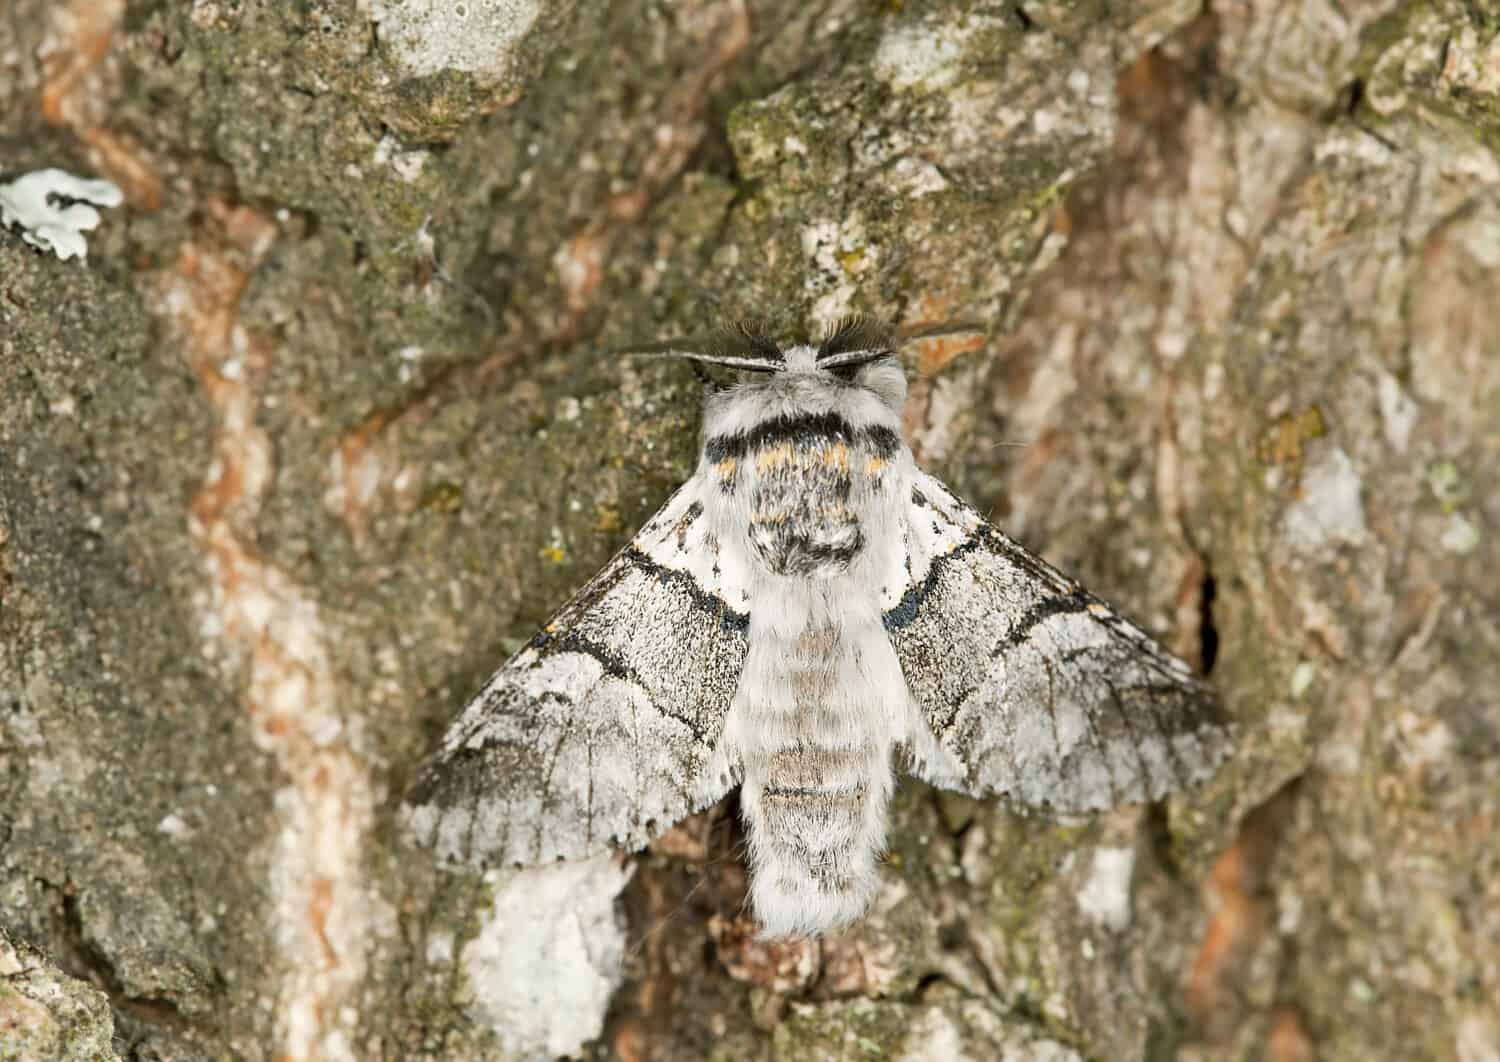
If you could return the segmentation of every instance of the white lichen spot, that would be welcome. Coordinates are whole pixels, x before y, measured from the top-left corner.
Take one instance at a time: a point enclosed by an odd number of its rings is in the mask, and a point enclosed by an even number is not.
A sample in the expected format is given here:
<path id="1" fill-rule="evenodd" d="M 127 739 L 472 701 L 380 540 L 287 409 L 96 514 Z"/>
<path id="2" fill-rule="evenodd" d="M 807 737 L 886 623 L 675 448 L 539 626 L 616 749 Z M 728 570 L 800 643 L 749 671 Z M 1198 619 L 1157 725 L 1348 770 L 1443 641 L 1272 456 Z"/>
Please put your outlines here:
<path id="1" fill-rule="evenodd" d="M 389 166 L 401 180 L 408 184 L 416 181 L 420 177 L 427 159 L 427 153 L 420 150 L 402 150 L 399 141 L 388 132 L 377 144 L 373 154 L 373 162 L 378 166 Z"/>
<path id="2" fill-rule="evenodd" d="M 1476 525 L 1460 513 L 1452 513 L 1449 519 L 1439 542 L 1446 551 L 1461 555 L 1465 555 L 1473 551 L 1480 543 L 1480 532 Z"/>
<path id="3" fill-rule="evenodd" d="M 1223 392 L 1225 381 L 1225 370 L 1219 362 L 1213 362 L 1205 368 L 1203 379 L 1203 391 L 1205 401 L 1217 400 Z"/>
<path id="4" fill-rule="evenodd" d="M 243 593 L 237 602 L 242 610 L 241 615 L 256 630 L 261 630 L 268 626 L 277 611 L 277 600 L 273 594 L 266 592 L 261 586 L 248 586 L 243 588 Z"/>
<path id="5" fill-rule="evenodd" d="M 1277 916 L 1277 931 L 1286 936 L 1291 936 L 1296 932 L 1301 923 L 1303 911 L 1303 901 L 1300 893 L 1287 889 L 1278 893 L 1276 906 Z"/>
<path id="6" fill-rule="evenodd" d="M 426 938 L 425 957 L 427 962 L 432 965 L 444 965 L 452 961 L 454 950 L 454 937 L 452 933 L 444 931 L 435 931 Z"/>
<path id="7" fill-rule="evenodd" d="M 964 1036 L 953 1019 L 937 1006 L 931 1006 L 916 1018 L 905 1037 L 900 1054 L 896 1056 L 899 1062 L 922 1062 L 929 1059 L 962 1059 L 968 1057 L 964 1047 Z"/>
<path id="8" fill-rule="evenodd" d="M 1377 384 L 1377 399 L 1383 423 L 1385 440 L 1392 449 L 1399 453 L 1405 452 L 1418 414 L 1418 406 L 1403 390 L 1398 380 L 1391 373 L 1380 373 Z"/>
<path id="9" fill-rule="evenodd" d="M 45 251 L 51 251 L 60 259 L 86 259 L 87 243 L 83 234 L 97 227 L 102 218 L 94 206 L 113 207 L 124 201 L 121 190 L 110 181 L 80 178 L 59 169 L 50 168 L 29 173 L 0 186 L 0 227 L 17 226 L 24 242 Z"/>
<path id="10" fill-rule="evenodd" d="M 1394 722 L 1401 739 L 1397 746 L 1402 760 L 1407 767 L 1413 770 L 1439 768 L 1452 757 L 1455 742 L 1452 731 L 1443 721 L 1430 719 L 1409 711 L 1400 714 Z"/>
<path id="11" fill-rule="evenodd" d="M 1345 162 L 1351 162 L 1373 167 L 1385 167 L 1391 165 L 1396 151 L 1382 138 L 1378 139 L 1362 129 L 1350 129 L 1336 132 L 1321 140 L 1314 148 L 1314 159 L 1319 166 L 1335 165 Z"/>
<path id="12" fill-rule="evenodd" d="M 810 316 L 815 326 L 825 328 L 849 312 L 859 288 L 850 278 L 845 262 L 858 258 L 861 269 L 870 269 L 875 263 L 875 249 L 869 245 L 862 218 L 854 216 L 841 221 L 819 221 L 802 226 L 801 242 L 805 255 L 818 269 L 810 275 L 804 289 L 815 299 Z"/>
<path id="13" fill-rule="evenodd" d="M 938 167 L 932 163 L 915 157 L 906 156 L 897 160 L 890 168 L 885 177 L 886 183 L 899 194 L 915 199 L 946 190 L 950 185 Z"/>
<path id="14" fill-rule="evenodd" d="M 157 826 L 158 832 L 174 839 L 186 836 L 191 832 L 190 828 L 182 818 L 174 813 L 169 813 L 161 819 Z"/>
<path id="15" fill-rule="evenodd" d="M 1191 341 L 1191 333 L 1185 326 L 1183 307 L 1175 302 L 1167 306 L 1164 316 L 1163 326 L 1155 336 L 1155 346 L 1159 354 L 1167 360 L 1174 361 L 1182 357 L 1187 351 Z"/>
<path id="16" fill-rule="evenodd" d="M 1080 911 L 1090 922 L 1115 932 L 1122 931 L 1129 926 L 1131 915 L 1131 883 L 1135 853 L 1131 847 L 1100 847 L 1095 849 L 1089 875 L 1076 897 Z"/>
<path id="17" fill-rule="evenodd" d="M 418 254 L 435 261 L 436 256 L 435 239 L 430 228 L 432 217 L 428 215 L 413 238 L 413 247 Z"/>
<path id="18" fill-rule="evenodd" d="M 342 736 L 344 729 L 343 721 L 335 715 L 328 714 L 309 721 L 308 728 L 308 736 L 316 747 L 326 748 L 334 744 Z"/>
<path id="19" fill-rule="evenodd" d="M 1460 1062 L 1500 1062 L 1500 1017 L 1480 1005 L 1458 1021 L 1456 1031 L 1455 1055 Z"/>
<path id="20" fill-rule="evenodd" d="M 1311 686 L 1316 676 L 1316 668 L 1312 662 L 1303 660 L 1294 667 L 1290 677 L 1289 688 L 1291 696 L 1295 699 L 1300 699 Z"/>
<path id="21" fill-rule="evenodd" d="M 495 1031 L 507 1051 L 524 1057 L 569 1055 L 600 1034 L 610 999 L 623 977 L 625 930 L 614 904 L 630 877 L 630 866 L 620 867 L 611 854 L 588 860 L 555 864 L 498 876 L 489 916 L 477 935 L 464 946 L 460 960 L 471 995 L 470 1013 Z"/>
<path id="22" fill-rule="evenodd" d="M 189 18 L 199 29 L 217 29 L 219 21 L 222 17 L 221 5 L 211 0 L 193 0 Z"/>
<path id="23" fill-rule="evenodd" d="M 450 69 L 469 73 L 488 85 L 500 82 L 511 72 L 514 49 L 531 30 L 541 12 L 541 4 L 533 0 L 360 0 L 360 6 L 378 26 L 379 36 L 411 77 L 428 77 Z"/>
<path id="24" fill-rule="evenodd" d="M 1352 741 L 1337 738 L 1325 742 L 1318 747 L 1315 758 L 1316 762 L 1322 769 L 1331 774 L 1350 776 L 1358 773 L 1364 757 L 1358 744 Z"/>
<path id="25" fill-rule="evenodd" d="M 904 1035 L 897 1058 L 904 1060 L 942 1059 L 946 1062 L 1058 1062 L 1081 1062 L 1081 1056 L 1072 1048 L 1038 1033 L 1036 1027 L 1010 1020 L 973 998 L 955 1004 L 931 1005 L 915 1018 Z M 1063 1020 L 1068 1012 L 1066 1003 L 1054 994 L 1043 1004 L 1048 1016 Z M 856 1054 L 876 1052 L 862 1044 Z"/>
<path id="26" fill-rule="evenodd" d="M 971 17 L 909 24 L 895 28 L 882 38 L 871 61 L 874 75 L 897 91 L 919 90 L 929 92 L 938 91 L 954 85 L 960 78 L 967 44 L 978 31 L 995 24 L 994 19 Z"/>
<path id="27" fill-rule="evenodd" d="M 1283 520 L 1283 532 L 1290 545 L 1301 552 L 1311 553 L 1342 544 L 1357 545 L 1365 540 L 1367 528 L 1361 497 L 1362 484 L 1351 459 L 1341 448 L 1332 447 L 1305 466 L 1300 485 L 1300 496 L 1288 509 Z"/>

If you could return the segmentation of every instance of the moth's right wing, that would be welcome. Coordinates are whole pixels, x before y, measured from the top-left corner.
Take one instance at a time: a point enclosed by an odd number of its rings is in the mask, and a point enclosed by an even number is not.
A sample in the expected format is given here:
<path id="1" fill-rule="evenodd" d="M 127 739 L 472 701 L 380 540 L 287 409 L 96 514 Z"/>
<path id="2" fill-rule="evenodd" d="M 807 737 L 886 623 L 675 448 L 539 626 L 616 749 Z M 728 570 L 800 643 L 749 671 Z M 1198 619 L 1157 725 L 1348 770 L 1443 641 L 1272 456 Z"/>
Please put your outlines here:
<path id="1" fill-rule="evenodd" d="M 918 711 L 911 744 L 914 771 L 930 782 L 981 796 L 1006 795 L 1022 803 L 1068 811 L 1095 810 L 1133 801 L 1150 800 L 1207 777 L 1231 749 L 1231 732 L 1214 691 L 1134 624 L 995 528 L 932 476 L 918 472 L 905 523 L 907 569 L 887 592 L 884 620 Z"/>
<path id="2" fill-rule="evenodd" d="M 737 687 L 746 651 L 749 597 L 744 569 L 725 556 L 699 499 L 705 480 L 695 475 L 644 527 L 518 654 L 498 670 L 467 706 L 421 772 L 403 810 L 407 826 L 419 842 L 434 846 L 440 856 L 478 864 L 524 865 L 585 857 L 613 846 L 633 850 L 687 815 L 714 803 L 735 784 L 738 768 L 718 745 L 725 717 Z"/>

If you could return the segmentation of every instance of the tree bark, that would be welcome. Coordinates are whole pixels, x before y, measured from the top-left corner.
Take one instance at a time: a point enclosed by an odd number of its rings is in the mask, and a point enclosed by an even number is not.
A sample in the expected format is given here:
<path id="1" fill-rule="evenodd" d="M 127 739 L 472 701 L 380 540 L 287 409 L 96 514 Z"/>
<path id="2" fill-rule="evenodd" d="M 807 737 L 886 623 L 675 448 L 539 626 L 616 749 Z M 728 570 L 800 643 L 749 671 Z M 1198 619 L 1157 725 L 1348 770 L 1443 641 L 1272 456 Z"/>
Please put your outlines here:
<path id="1" fill-rule="evenodd" d="M 51 165 L 115 181 L 127 198 L 89 237 L 88 262 L 60 261 L 0 231 L 0 1058 L 719 1058 L 1500 1059 L 1500 23 L 1481 3 L 1284 0 L 888 4 L 767 0 L 640 5 L 498 0 L 450 4 L 14 0 L 0 16 L 0 181 Z M 1159 805 L 1066 822 L 904 783 L 894 804 L 884 890 L 864 923 L 818 943 L 753 938 L 733 800 L 674 829 L 646 853 L 520 876 L 438 868 L 396 828 L 401 792 L 465 697 L 632 534 L 694 465 L 700 388 L 686 368 L 605 353 L 740 317 L 774 318 L 790 337 L 857 310 L 896 320 L 979 319 L 988 336 L 916 345 L 906 432 L 919 460 L 1024 542 L 1113 602 L 1210 675 L 1238 723 L 1238 752 L 1213 783 Z"/>

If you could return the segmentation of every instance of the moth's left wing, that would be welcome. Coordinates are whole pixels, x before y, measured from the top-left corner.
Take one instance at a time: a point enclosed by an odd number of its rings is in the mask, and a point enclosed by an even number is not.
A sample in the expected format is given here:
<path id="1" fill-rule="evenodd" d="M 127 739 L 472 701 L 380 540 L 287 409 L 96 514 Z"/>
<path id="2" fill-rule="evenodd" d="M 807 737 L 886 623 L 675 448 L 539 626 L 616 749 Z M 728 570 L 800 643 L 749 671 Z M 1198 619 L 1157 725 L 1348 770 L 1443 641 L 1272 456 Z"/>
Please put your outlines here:
<path id="1" fill-rule="evenodd" d="M 884 621 L 920 715 L 911 744 L 914 771 L 930 782 L 981 796 L 1003 794 L 1030 805 L 1080 812 L 1151 799 L 1207 777 L 1230 750 L 1231 734 L 1214 691 L 1139 628 L 998 530 L 931 476 L 918 471 L 905 525 L 907 567 L 903 586 L 885 590 Z"/>
<path id="2" fill-rule="evenodd" d="M 723 554 L 700 499 L 706 480 L 696 476 L 473 698 L 420 773 L 403 812 L 410 832 L 444 857 L 482 864 L 523 865 L 584 857 L 614 846 L 633 850 L 688 814 L 714 803 L 735 783 L 738 766 L 719 745 L 725 716 L 735 693 L 746 650 L 748 602 L 744 571 Z"/>

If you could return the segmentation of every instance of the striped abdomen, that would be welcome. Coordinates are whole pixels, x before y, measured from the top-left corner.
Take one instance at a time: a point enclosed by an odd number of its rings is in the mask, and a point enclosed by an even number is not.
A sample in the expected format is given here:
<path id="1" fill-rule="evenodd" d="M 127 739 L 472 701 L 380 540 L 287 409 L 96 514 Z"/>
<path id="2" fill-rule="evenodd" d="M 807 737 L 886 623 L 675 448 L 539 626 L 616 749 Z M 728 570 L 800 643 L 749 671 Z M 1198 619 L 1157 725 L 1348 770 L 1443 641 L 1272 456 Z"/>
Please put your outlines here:
<path id="1" fill-rule="evenodd" d="M 886 807 L 892 784 L 889 729 L 879 721 L 885 713 L 855 650 L 858 632 L 841 625 L 812 624 L 791 640 L 770 637 L 752 646 L 747 672 L 756 667 L 763 694 L 745 702 L 747 733 L 741 747 L 744 770 L 742 806 L 749 835 L 753 867 L 752 906 L 769 934 L 820 932 L 848 923 L 864 912 L 878 883 L 877 861 L 884 842 Z"/>

